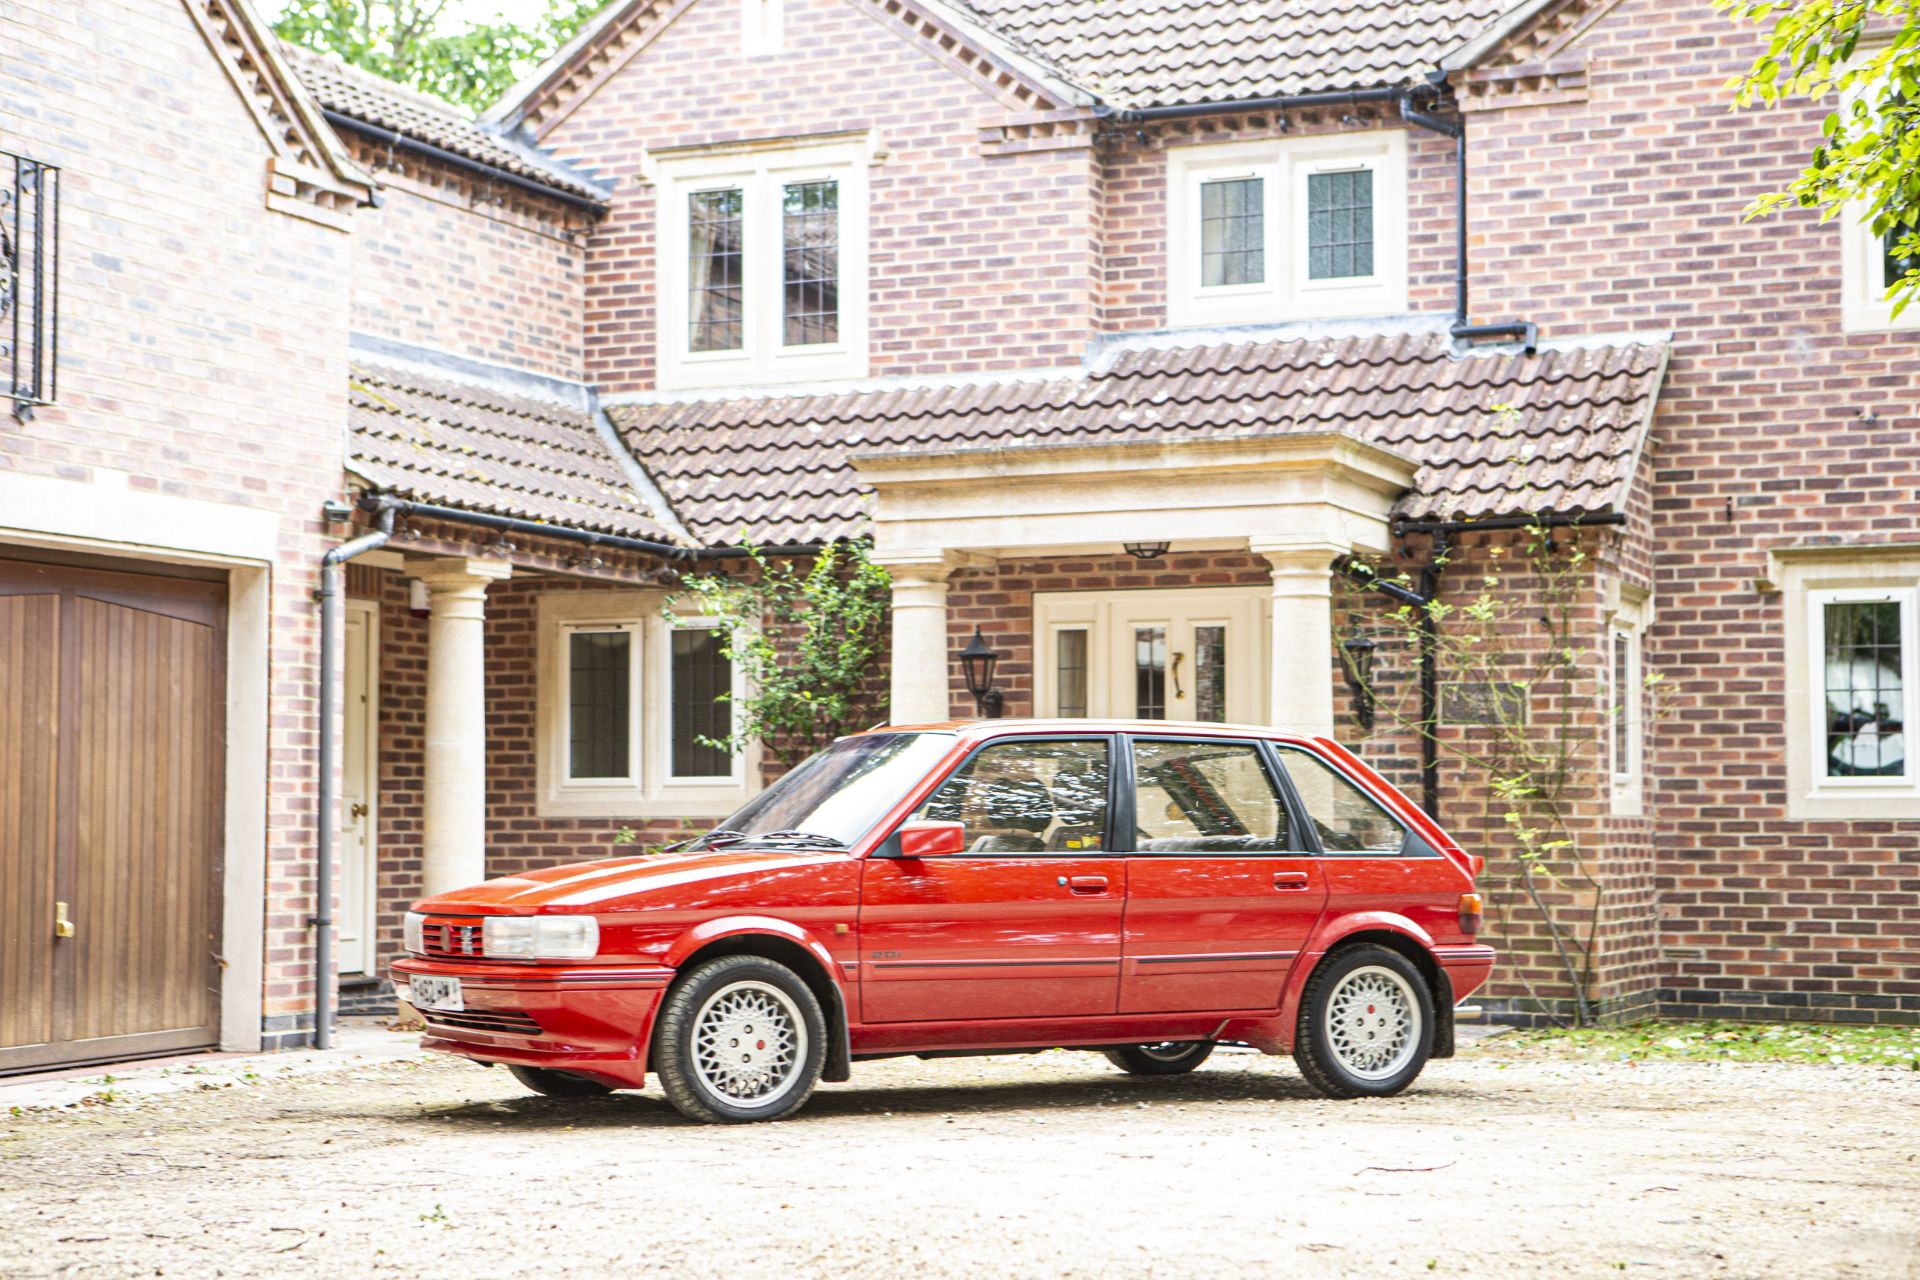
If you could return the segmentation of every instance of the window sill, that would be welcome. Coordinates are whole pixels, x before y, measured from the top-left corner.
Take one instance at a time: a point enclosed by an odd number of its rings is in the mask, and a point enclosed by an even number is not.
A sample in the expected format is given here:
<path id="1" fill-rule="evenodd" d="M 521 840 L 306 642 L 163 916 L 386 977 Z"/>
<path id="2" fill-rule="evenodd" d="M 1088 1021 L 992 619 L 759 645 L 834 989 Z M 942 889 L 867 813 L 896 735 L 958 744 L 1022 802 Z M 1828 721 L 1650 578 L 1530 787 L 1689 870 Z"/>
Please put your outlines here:
<path id="1" fill-rule="evenodd" d="M 1908 785 L 1894 789 L 1821 787 L 1809 793 L 1789 793 L 1788 814 L 1789 819 L 1823 821 L 1899 821 L 1920 820 L 1920 788 Z"/>

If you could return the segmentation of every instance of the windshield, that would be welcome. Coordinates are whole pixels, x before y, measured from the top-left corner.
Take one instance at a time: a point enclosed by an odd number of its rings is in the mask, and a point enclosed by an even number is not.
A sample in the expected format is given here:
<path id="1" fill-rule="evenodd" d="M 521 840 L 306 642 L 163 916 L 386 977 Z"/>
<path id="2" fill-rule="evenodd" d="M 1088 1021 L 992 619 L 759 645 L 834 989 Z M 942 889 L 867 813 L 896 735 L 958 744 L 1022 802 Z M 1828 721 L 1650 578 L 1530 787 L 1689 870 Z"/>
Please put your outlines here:
<path id="1" fill-rule="evenodd" d="M 841 740 L 803 762 L 733 814 L 705 837 L 704 843 L 753 843 L 755 838 L 819 836 L 846 848 L 866 833 L 953 745 L 955 735 L 944 733 L 864 734 Z"/>

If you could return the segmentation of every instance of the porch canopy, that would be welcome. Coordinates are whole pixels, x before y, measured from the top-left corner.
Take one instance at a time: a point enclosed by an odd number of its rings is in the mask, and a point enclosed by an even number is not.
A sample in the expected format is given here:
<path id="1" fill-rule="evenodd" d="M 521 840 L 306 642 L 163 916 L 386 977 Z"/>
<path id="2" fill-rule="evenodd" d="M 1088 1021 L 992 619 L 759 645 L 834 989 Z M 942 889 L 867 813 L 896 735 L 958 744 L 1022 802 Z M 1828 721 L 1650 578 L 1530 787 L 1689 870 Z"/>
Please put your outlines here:
<path id="1" fill-rule="evenodd" d="M 877 556 L 894 573 L 893 719 L 904 722 L 947 716 L 947 577 L 955 568 L 1013 556 L 1076 555 L 1133 541 L 1169 541 L 1175 550 L 1243 548 L 1265 559 L 1274 574 L 1268 720 L 1281 728 L 1326 733 L 1332 726 L 1332 680 L 1281 678 L 1278 663 L 1330 649 L 1332 564 L 1344 554 L 1385 551 L 1393 520 L 1624 511 L 1666 364 L 1667 344 L 1660 339 L 1569 345 L 1527 354 L 1504 348 L 1458 353 L 1443 331 L 1417 320 L 1393 330 L 1225 341 L 1222 334 L 1150 335 L 1110 343 L 1084 369 L 1030 376 L 973 377 L 723 399 L 647 395 L 609 406 L 609 414 L 680 520 L 701 540 L 820 541 L 871 531 Z"/>

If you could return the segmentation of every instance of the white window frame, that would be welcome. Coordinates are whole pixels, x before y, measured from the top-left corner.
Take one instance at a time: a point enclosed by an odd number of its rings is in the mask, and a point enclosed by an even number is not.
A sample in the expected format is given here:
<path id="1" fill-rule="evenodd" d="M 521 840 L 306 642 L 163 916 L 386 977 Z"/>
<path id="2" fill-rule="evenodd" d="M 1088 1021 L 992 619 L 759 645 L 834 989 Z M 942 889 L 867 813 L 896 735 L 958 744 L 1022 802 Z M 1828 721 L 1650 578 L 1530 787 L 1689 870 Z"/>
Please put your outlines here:
<path id="1" fill-rule="evenodd" d="M 1810 668 L 1809 693 L 1814 701 L 1809 709 L 1814 786 L 1817 791 L 1913 793 L 1920 792 L 1920 782 L 1909 756 L 1905 776 L 1832 776 L 1827 773 L 1827 714 L 1825 670 L 1825 612 L 1828 605 L 1854 603 L 1898 603 L 1901 612 L 1902 724 L 1913 727 L 1920 693 L 1914 679 L 1916 668 L 1915 589 L 1892 587 L 1887 588 L 1837 588 L 1810 590 L 1807 594 L 1807 651 Z"/>
<path id="2" fill-rule="evenodd" d="M 1909 724 L 1920 709 L 1920 633 L 1920 543 L 1851 545 L 1813 544 L 1770 551 L 1770 581 L 1783 593 L 1785 633 L 1787 816 L 1795 820 L 1829 821 L 1920 820 L 1920 762 L 1910 762 L 1908 778 L 1834 777 L 1826 776 L 1826 731 L 1824 606 L 1829 603 L 1898 599 L 1902 608 L 1905 711 Z"/>
<path id="3" fill-rule="evenodd" d="M 582 620 L 559 623 L 557 659 L 561 668 L 559 696 L 555 714 L 559 717 L 558 786 L 565 792 L 589 793 L 613 789 L 631 789 L 639 786 L 641 763 L 645 750 L 640 730 L 642 701 L 641 657 L 644 644 L 641 624 L 632 620 L 599 621 Z M 571 773 L 571 637 L 580 634 L 626 634 L 629 638 L 629 704 L 627 713 L 629 770 L 626 775 L 577 777 Z"/>
<path id="4" fill-rule="evenodd" d="M 1920 303 L 1911 305 L 1897 317 L 1893 315 L 1893 304 L 1883 283 L 1884 255 L 1881 236 L 1873 232 L 1869 215 L 1864 206 L 1853 206 L 1835 220 L 1842 226 L 1841 260 L 1843 289 L 1842 326 L 1844 332 L 1882 332 L 1920 329 Z"/>
<path id="5" fill-rule="evenodd" d="M 1645 597 L 1627 598 L 1623 598 L 1609 619 L 1604 632 L 1603 671 L 1603 711 L 1606 721 L 1605 745 L 1612 811 L 1615 815 L 1640 815 L 1644 808 L 1646 684 L 1644 670 L 1644 642 L 1647 612 Z M 1627 645 L 1626 687 L 1617 686 L 1615 674 L 1615 647 L 1623 638 Z M 1627 770 L 1616 769 L 1624 733 Z"/>
<path id="6" fill-rule="evenodd" d="M 868 169 L 875 157 L 871 139 L 864 133 L 649 153 L 642 169 L 655 188 L 658 233 L 655 243 L 658 384 L 663 391 L 865 377 L 868 369 Z M 830 180 L 838 183 L 839 338 L 835 343 L 783 346 L 783 226 L 780 189 L 789 184 Z M 689 197 L 697 192 L 733 188 L 742 190 L 742 347 L 736 351 L 691 351 L 689 328 Z"/>
<path id="7" fill-rule="evenodd" d="M 1176 147 L 1167 151 L 1168 324 L 1179 327 L 1404 314 L 1408 306 L 1407 142 L 1404 129 L 1382 129 L 1236 143 Z M 1374 272 L 1371 276 L 1316 280 L 1308 278 L 1308 179 L 1311 174 L 1365 169 L 1373 174 L 1374 222 Z M 1201 189 L 1206 183 L 1240 178 L 1262 178 L 1263 246 L 1267 279 L 1259 284 L 1205 286 L 1201 284 Z"/>
<path id="8" fill-rule="evenodd" d="M 731 774 L 712 777 L 683 777 L 671 775 L 671 633 L 676 629 L 713 628 L 717 620 L 684 614 L 669 623 L 663 593 L 648 591 L 558 591 L 540 596 L 537 611 L 536 752 L 538 817 L 647 819 L 659 817 L 720 818 L 732 812 L 759 790 L 760 752 L 757 742 L 733 754 Z M 569 636 L 579 631 L 629 631 L 634 637 L 630 683 L 630 774 L 627 778 L 577 779 L 568 776 L 570 699 Z M 736 663 L 732 690 L 737 701 L 745 692 L 745 683 Z"/>

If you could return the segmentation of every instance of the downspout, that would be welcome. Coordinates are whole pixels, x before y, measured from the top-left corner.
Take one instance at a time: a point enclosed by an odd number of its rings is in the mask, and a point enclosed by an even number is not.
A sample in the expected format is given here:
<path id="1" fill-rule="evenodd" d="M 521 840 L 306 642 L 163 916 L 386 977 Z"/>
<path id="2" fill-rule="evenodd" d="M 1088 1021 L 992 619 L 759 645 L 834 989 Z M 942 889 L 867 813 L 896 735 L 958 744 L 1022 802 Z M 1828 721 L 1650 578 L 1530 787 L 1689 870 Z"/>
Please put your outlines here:
<path id="1" fill-rule="evenodd" d="M 337 683 L 335 669 L 342 628 L 344 563 L 384 545 L 391 539 L 395 516 L 391 509 L 379 508 L 372 531 L 330 549 L 322 557 L 320 586 L 317 593 L 321 614 L 319 697 L 321 728 L 319 739 L 319 774 L 315 881 L 316 911 L 306 922 L 315 929 L 314 1048 L 324 1050 L 332 1047 L 333 987 L 333 861 L 337 799 L 335 775 L 337 737 L 332 717 Z"/>

